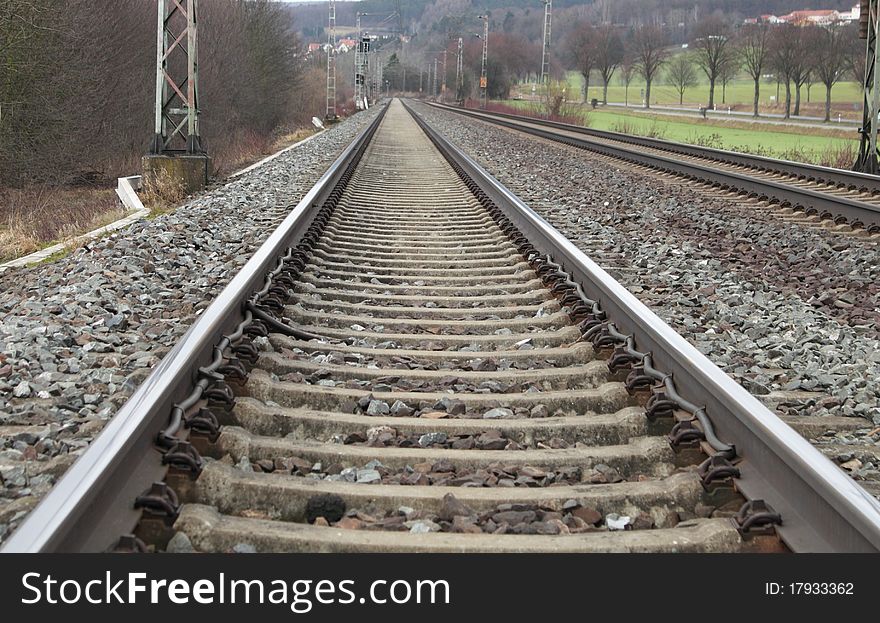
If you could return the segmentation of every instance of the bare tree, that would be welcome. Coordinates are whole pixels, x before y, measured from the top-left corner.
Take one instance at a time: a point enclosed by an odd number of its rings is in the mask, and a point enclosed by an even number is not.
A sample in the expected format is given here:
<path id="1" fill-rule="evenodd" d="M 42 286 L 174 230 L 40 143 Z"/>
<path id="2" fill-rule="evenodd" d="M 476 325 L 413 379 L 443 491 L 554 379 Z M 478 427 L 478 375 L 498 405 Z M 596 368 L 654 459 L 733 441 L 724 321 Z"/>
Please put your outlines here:
<path id="1" fill-rule="evenodd" d="M 718 80 L 720 81 L 722 88 L 722 104 L 726 103 L 726 88 L 730 81 L 734 80 L 741 67 L 738 62 L 732 62 L 725 65 L 719 75 Z"/>
<path id="2" fill-rule="evenodd" d="M 759 117 L 760 81 L 768 58 L 770 45 L 769 38 L 769 30 L 766 24 L 744 25 L 741 30 L 737 42 L 737 49 L 741 65 L 751 78 L 754 84 L 753 115 Z"/>
<path id="3" fill-rule="evenodd" d="M 802 28 L 790 24 L 782 24 L 774 28 L 769 54 L 770 63 L 780 80 L 785 86 L 785 110 L 784 117 L 789 118 L 791 114 L 791 83 L 794 75 L 799 74 L 802 61 L 798 57 L 801 53 L 801 46 Z"/>
<path id="4" fill-rule="evenodd" d="M 665 31 L 660 26 L 645 25 L 637 28 L 634 33 L 631 47 L 636 70 L 646 81 L 645 98 L 645 108 L 650 108 L 651 84 L 668 58 L 667 39 Z"/>
<path id="5" fill-rule="evenodd" d="M 686 90 L 697 85 L 697 74 L 692 61 L 686 54 L 680 54 L 670 61 L 666 71 L 666 80 L 675 88 L 679 95 L 679 104 L 683 105 L 683 97 Z"/>
<path id="6" fill-rule="evenodd" d="M 814 68 L 814 62 L 818 52 L 813 46 L 813 38 L 814 26 L 798 27 L 800 33 L 792 42 L 795 48 L 794 61 L 790 66 L 790 76 L 795 88 L 795 101 L 793 115 L 800 116 L 801 89 L 809 80 Z"/>
<path id="7" fill-rule="evenodd" d="M 95 0 L 0 0 L 0 183 L 5 186 L 37 184 L 101 183 L 135 169 L 152 133 L 152 106 L 155 86 L 156 3 L 139 0 L 113 0 L 111 8 L 96 18 Z M 294 95 L 304 71 L 299 43 L 283 6 L 263 0 L 214 0 L 201 6 L 199 41 L 200 50 L 201 132 L 215 161 L 233 165 L 232 160 L 264 148 L 278 130 L 306 122 L 321 108 L 304 109 Z"/>
<path id="8" fill-rule="evenodd" d="M 714 96 L 716 81 L 720 78 L 726 67 L 734 61 L 735 55 L 727 24 L 717 17 L 711 16 L 704 19 L 697 25 L 695 35 L 691 45 L 695 55 L 695 61 L 706 75 L 709 81 L 709 92 L 708 109 L 714 108 Z"/>
<path id="9" fill-rule="evenodd" d="M 628 106 L 628 90 L 629 88 L 635 73 L 635 68 L 634 64 L 630 58 L 625 55 L 620 66 L 620 75 L 625 87 L 625 106 Z"/>
<path id="10" fill-rule="evenodd" d="M 845 30 L 837 25 L 828 25 L 828 26 L 816 28 L 814 35 L 815 49 L 821 51 L 816 57 L 814 69 L 816 78 L 825 86 L 825 114 L 824 118 L 826 122 L 830 121 L 832 96 L 832 87 L 844 77 L 846 67 Z"/>
<path id="11" fill-rule="evenodd" d="M 563 81 L 549 80 L 547 84 L 542 98 L 543 112 L 551 119 L 556 119 L 560 117 L 565 103 L 565 97 L 566 85 Z"/>
<path id="12" fill-rule="evenodd" d="M 858 24 L 852 24 L 844 28 L 845 33 L 842 38 L 847 42 L 845 52 L 846 68 L 852 79 L 858 83 L 863 83 L 865 75 L 866 53 L 866 42 L 858 37 Z"/>
<path id="13" fill-rule="evenodd" d="M 596 67 L 603 81 L 603 104 L 607 104 L 607 95 L 609 82 L 624 57 L 624 47 L 618 32 L 611 24 L 604 24 L 596 30 Z"/>
<path id="14" fill-rule="evenodd" d="M 596 65 L 597 60 L 596 29 L 588 22 L 582 21 L 575 24 L 566 39 L 566 48 L 573 65 L 582 76 L 584 80 L 583 101 L 587 102 L 591 73 Z"/>
<path id="15" fill-rule="evenodd" d="M 813 68 L 813 62 L 815 55 L 811 34 L 815 26 L 797 26 L 790 24 L 782 24 L 773 29 L 770 48 L 770 60 L 773 67 L 785 83 L 786 91 L 785 117 L 789 118 L 791 114 L 791 85 L 795 86 L 795 101 L 793 115 L 800 115 L 801 88 L 808 80 Z"/>

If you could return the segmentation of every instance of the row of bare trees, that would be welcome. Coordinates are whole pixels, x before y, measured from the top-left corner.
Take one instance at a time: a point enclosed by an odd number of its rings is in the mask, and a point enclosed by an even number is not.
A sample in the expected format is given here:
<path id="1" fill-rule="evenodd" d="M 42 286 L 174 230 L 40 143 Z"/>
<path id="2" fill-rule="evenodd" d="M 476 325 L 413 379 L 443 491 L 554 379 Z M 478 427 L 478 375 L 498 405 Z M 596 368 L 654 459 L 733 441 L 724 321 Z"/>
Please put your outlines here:
<path id="1" fill-rule="evenodd" d="M 664 71 L 667 82 L 675 88 L 682 104 L 685 91 L 697 85 L 700 72 L 708 82 L 707 108 L 714 108 L 718 83 L 723 86 L 743 71 L 754 83 L 753 114 L 758 117 L 761 79 L 772 73 L 779 83 L 785 85 L 785 117 L 800 115 L 802 86 L 815 82 L 825 86 L 825 120 L 830 120 L 832 87 L 848 75 L 857 80 L 861 80 L 863 69 L 855 27 L 835 24 L 822 26 L 748 24 L 734 30 L 718 16 L 710 16 L 697 24 L 686 53 L 675 54 L 664 27 L 647 24 L 623 32 L 611 25 L 595 26 L 586 22 L 577 24 L 569 33 L 565 42 L 568 64 L 582 75 L 585 81 L 584 98 L 590 85 L 591 75 L 598 74 L 603 86 L 602 102 L 607 103 L 608 85 L 617 70 L 628 90 L 633 75 L 639 75 L 645 82 L 645 106 L 650 107 L 652 87 Z"/>
<path id="2" fill-rule="evenodd" d="M 136 170 L 139 157 L 146 151 L 152 131 L 155 80 L 156 4 L 142 0 L 114 0 L 111 7 L 93 0 L 0 0 L 0 188 L 33 184 L 75 184 L 97 182 Z M 320 107 L 308 107 L 299 84 L 321 69 L 307 67 L 288 13 L 268 0 L 213 0 L 201 3 L 199 32 L 202 133 L 210 154 L 221 163 L 232 155 L 271 139 L 278 129 L 306 122 Z"/>
<path id="3" fill-rule="evenodd" d="M 595 26 L 587 22 L 580 22 L 571 29 L 564 42 L 566 56 L 570 65 L 580 73 L 584 80 L 583 94 L 585 99 L 589 89 L 591 76 L 597 72 L 602 82 L 602 101 L 607 104 L 608 87 L 614 74 L 619 70 L 627 89 L 634 75 L 639 74 L 645 81 L 645 105 L 650 106 L 651 88 L 660 70 L 667 62 L 670 56 L 669 45 L 666 32 L 660 26 L 644 25 L 630 31 L 625 35 L 617 28 L 610 24 Z"/>

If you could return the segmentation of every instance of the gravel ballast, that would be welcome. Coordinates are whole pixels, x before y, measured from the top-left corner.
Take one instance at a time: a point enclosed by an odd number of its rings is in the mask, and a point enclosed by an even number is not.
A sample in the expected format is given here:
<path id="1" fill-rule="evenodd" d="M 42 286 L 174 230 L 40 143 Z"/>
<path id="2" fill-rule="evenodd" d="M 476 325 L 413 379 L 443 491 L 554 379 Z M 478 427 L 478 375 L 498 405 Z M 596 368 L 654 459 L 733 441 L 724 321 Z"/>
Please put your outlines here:
<path id="1" fill-rule="evenodd" d="M 836 451 L 835 460 L 859 479 L 880 481 L 878 449 L 880 424 L 880 360 L 878 287 L 880 271 L 877 243 L 779 221 L 739 200 L 728 200 L 685 185 L 660 183 L 656 178 L 577 150 L 533 139 L 420 105 L 425 117 L 574 242 L 737 381 L 782 415 L 830 415 L 852 417 L 864 423 L 864 431 L 835 434 L 824 441 L 850 446 L 870 444 L 874 452 Z M 0 274 L 0 541 L 6 538 L 108 421 L 345 146 L 376 115 L 373 111 L 346 120 L 322 135 L 230 183 L 205 192 L 169 214 L 142 221 L 53 262 Z"/>
<path id="2" fill-rule="evenodd" d="M 440 132 L 475 159 L 737 381 L 781 415 L 831 415 L 863 418 L 867 432 L 880 426 L 880 345 L 877 320 L 879 316 L 880 245 L 875 241 L 845 236 L 822 228 L 784 222 L 752 202 L 677 183 L 661 183 L 656 176 L 583 151 L 495 127 L 479 121 L 419 104 L 416 109 Z M 880 438 L 875 430 L 873 436 L 838 433 L 838 443 L 876 443 Z M 858 475 L 880 481 L 878 468 L 872 463 Z"/>
<path id="3" fill-rule="evenodd" d="M 202 193 L 170 213 L 137 222 L 121 232 L 93 241 L 56 261 L 0 273 L 0 518 L 0 540 L 4 539 L 88 444 L 208 305 L 352 139 L 377 113 L 370 111 L 341 122 L 324 133 L 231 182 Z"/>

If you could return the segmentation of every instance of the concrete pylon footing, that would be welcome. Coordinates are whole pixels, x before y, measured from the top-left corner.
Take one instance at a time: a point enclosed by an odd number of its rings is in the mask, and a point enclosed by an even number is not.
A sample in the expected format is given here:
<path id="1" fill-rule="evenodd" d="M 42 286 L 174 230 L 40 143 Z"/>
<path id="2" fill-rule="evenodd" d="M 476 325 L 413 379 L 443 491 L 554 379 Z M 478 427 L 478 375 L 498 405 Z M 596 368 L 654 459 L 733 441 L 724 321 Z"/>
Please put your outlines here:
<path id="1" fill-rule="evenodd" d="M 147 155 L 142 158 L 144 183 L 148 188 L 155 183 L 172 183 L 182 185 L 187 195 L 204 189 L 209 181 L 210 159 L 207 155 L 181 155 L 177 156 L 157 155 Z"/>

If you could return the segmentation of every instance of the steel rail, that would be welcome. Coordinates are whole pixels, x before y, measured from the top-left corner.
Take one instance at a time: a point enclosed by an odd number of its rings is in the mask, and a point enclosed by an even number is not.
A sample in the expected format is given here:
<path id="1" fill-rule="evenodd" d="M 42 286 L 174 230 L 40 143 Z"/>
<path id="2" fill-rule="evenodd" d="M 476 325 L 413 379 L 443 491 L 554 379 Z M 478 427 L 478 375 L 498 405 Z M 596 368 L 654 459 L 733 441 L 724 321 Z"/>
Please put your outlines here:
<path id="1" fill-rule="evenodd" d="M 783 525 L 776 527 L 780 538 L 795 552 L 880 552 L 880 503 L 797 433 L 715 365 L 553 227 L 501 184 L 477 163 L 428 125 L 422 116 L 405 103 L 407 108 L 445 157 L 459 164 L 540 252 L 550 254 L 592 298 L 601 301 L 604 310 L 622 332 L 632 334 L 640 350 L 651 352 L 656 367 L 671 373 L 690 401 L 705 408 L 710 415 L 719 437 L 732 442 L 741 461 L 737 465 L 741 474 L 735 486 L 748 499 L 765 499 L 783 518 Z"/>
<path id="2" fill-rule="evenodd" d="M 689 146 L 657 139 L 645 139 L 617 133 L 592 130 L 572 125 L 502 113 L 474 111 L 430 103 L 434 107 L 481 120 L 637 164 L 680 175 L 727 189 L 740 191 L 758 199 L 775 201 L 829 218 L 844 217 L 849 223 L 874 228 L 880 227 L 880 206 L 862 201 L 771 180 L 765 180 L 742 173 L 717 169 L 710 166 L 678 160 L 674 158 L 645 153 L 626 147 L 591 141 L 590 137 L 647 147 L 793 176 L 803 179 L 880 194 L 880 177 L 859 173 L 719 150 Z M 583 138 L 558 134 L 553 129 L 582 134 Z"/>
<path id="3" fill-rule="evenodd" d="M 196 381 L 199 368 L 211 362 L 216 344 L 243 320 L 246 301 L 264 285 L 265 277 L 289 248 L 297 243 L 349 164 L 360 155 L 381 122 L 384 110 L 349 145 L 274 231 L 117 413 L 93 442 L 4 544 L 0 552 L 98 552 L 110 550 L 122 535 L 131 533 L 141 514 L 134 506 L 135 498 L 165 476 L 167 470 L 155 445 L 158 434 L 168 425 L 173 406 L 188 395 Z"/>

